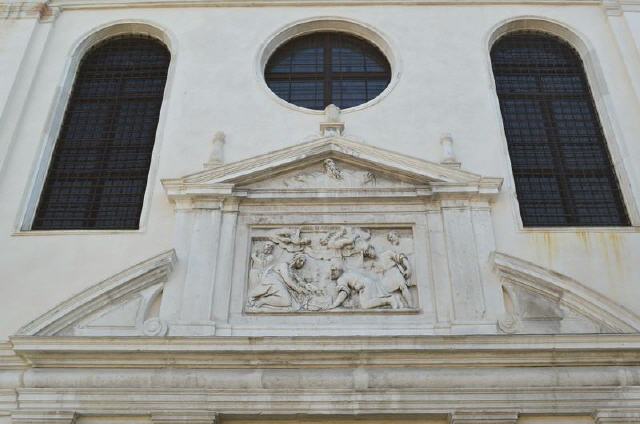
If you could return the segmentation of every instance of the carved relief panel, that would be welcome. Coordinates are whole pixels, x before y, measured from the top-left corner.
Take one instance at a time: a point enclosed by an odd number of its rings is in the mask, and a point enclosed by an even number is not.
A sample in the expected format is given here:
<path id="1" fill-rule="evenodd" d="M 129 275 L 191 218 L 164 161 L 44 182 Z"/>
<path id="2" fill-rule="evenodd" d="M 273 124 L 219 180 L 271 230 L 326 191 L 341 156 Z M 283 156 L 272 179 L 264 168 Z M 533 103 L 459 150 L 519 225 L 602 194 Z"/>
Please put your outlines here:
<path id="1" fill-rule="evenodd" d="M 280 227 L 252 228 L 251 241 L 251 256 L 247 275 L 246 312 L 343 312 L 399 310 L 418 310 L 417 288 L 413 264 L 414 258 L 413 229 L 404 227 L 363 227 L 351 225 L 306 225 Z"/>
<path id="2" fill-rule="evenodd" d="M 397 175 L 392 179 L 384 173 L 378 172 L 333 159 L 326 159 L 300 170 L 288 172 L 248 186 L 253 190 L 274 189 L 284 190 L 307 189 L 345 189 L 349 188 L 366 190 L 386 188 L 391 189 L 404 189 L 416 187 L 409 182 L 400 180 Z"/>

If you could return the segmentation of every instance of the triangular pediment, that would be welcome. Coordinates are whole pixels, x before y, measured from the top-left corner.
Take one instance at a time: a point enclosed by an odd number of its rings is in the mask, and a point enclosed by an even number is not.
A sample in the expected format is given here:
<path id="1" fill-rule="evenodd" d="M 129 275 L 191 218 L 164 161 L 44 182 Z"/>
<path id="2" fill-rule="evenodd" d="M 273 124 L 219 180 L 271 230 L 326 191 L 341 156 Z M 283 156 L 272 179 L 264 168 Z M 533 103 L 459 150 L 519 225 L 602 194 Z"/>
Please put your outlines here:
<path id="1" fill-rule="evenodd" d="M 163 184 L 170 198 L 175 200 L 181 197 L 211 197 L 229 195 L 234 192 L 267 190 L 298 191 L 308 189 L 341 190 L 345 189 L 388 192 L 389 189 L 412 190 L 421 194 L 444 193 L 497 194 L 502 182 L 500 178 L 485 177 L 454 167 L 418 159 L 338 136 L 321 138 L 276 151 L 205 170 L 176 179 L 163 180 Z"/>

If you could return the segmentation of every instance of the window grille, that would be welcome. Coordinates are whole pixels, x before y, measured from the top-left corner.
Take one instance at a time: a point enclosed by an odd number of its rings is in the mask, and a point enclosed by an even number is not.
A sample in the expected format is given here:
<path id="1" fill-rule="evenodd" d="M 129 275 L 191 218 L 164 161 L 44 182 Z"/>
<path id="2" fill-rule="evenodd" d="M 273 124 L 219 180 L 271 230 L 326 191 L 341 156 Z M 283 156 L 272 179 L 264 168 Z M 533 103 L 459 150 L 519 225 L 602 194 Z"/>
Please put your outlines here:
<path id="1" fill-rule="evenodd" d="M 84 57 L 79 67 L 32 226 L 33 230 L 78 229 L 138 229 L 139 222 L 170 58 L 170 53 L 164 45 L 151 37 L 127 35 L 111 38 L 92 48 Z"/>
<path id="2" fill-rule="evenodd" d="M 339 32 L 317 32 L 293 39 L 277 49 L 268 61 L 265 70 L 265 80 L 272 91 L 287 102 L 310 109 L 320 110 L 332 103 L 343 109 L 363 104 L 379 95 L 390 83 L 390 66 L 383 54 L 377 47 L 360 38 Z"/>
<path id="3" fill-rule="evenodd" d="M 568 43 L 554 36 L 534 31 L 523 31 L 507 35 L 497 41 L 491 51 L 492 64 L 523 223 L 527 226 L 624 226 L 629 224 L 621 193 L 580 56 Z"/>

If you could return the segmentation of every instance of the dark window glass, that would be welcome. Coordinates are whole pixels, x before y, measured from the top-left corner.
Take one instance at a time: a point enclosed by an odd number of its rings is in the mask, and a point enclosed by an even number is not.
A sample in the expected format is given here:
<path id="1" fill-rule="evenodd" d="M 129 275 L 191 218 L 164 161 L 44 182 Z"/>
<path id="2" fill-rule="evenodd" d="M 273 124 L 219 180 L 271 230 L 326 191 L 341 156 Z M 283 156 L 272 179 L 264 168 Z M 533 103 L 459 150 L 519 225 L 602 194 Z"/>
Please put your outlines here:
<path id="1" fill-rule="evenodd" d="M 522 218 L 525 226 L 619 226 L 630 225 L 598 116 L 579 54 L 566 42 L 556 37 L 540 32 L 527 31 L 509 34 L 496 42 L 490 53 Z"/>
<path id="2" fill-rule="evenodd" d="M 265 70 L 266 83 L 275 94 L 290 103 L 311 109 L 320 110 L 333 103 L 341 108 L 348 108 L 362 104 L 378 96 L 387 86 L 390 80 L 390 65 L 382 53 L 378 48 L 364 40 L 347 34 L 336 32 L 319 32 L 293 39 L 277 49 L 267 63 Z"/>
<path id="3" fill-rule="evenodd" d="M 171 53 L 162 43 L 147 36 L 116 36 L 97 45 L 87 53 L 80 64 L 33 224 L 31 229 L 137 229 L 139 221 Z"/>

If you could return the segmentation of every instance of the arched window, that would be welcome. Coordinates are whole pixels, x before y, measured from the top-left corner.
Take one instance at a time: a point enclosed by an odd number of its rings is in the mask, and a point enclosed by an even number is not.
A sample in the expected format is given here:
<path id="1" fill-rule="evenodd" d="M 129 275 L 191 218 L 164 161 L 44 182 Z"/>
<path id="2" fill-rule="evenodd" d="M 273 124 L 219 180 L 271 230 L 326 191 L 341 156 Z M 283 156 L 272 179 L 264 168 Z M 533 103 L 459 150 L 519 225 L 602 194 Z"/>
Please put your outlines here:
<path id="1" fill-rule="evenodd" d="M 80 64 L 32 226 L 33 230 L 74 229 L 138 229 L 139 222 L 171 54 L 162 43 L 153 38 L 140 35 L 116 36 L 100 43 L 87 52 Z"/>
<path id="2" fill-rule="evenodd" d="M 549 34 L 533 31 L 522 31 L 508 34 L 497 41 L 491 51 L 491 58 L 522 219 L 525 226 L 622 226 L 630 224 L 580 55 L 566 42 Z"/>
<path id="3" fill-rule="evenodd" d="M 363 104 L 376 97 L 388 86 L 391 76 L 389 63 L 382 52 L 374 45 L 363 39 L 341 32 L 316 32 L 292 39 L 278 48 L 269 59 L 265 69 L 265 79 L 269 87 L 276 95 L 288 102 L 306 108 L 320 110 L 332 103 L 343 109 Z"/>

